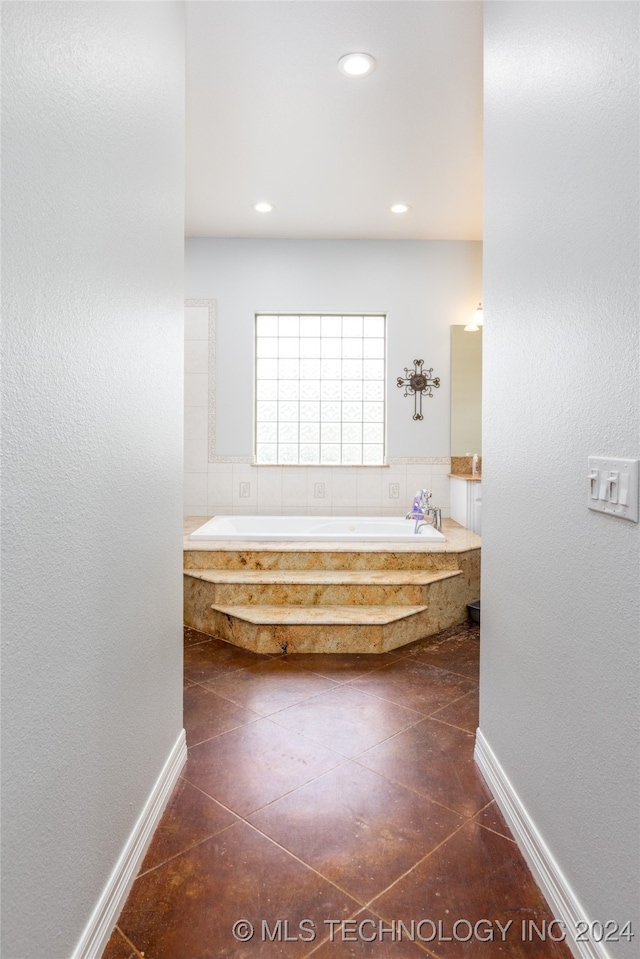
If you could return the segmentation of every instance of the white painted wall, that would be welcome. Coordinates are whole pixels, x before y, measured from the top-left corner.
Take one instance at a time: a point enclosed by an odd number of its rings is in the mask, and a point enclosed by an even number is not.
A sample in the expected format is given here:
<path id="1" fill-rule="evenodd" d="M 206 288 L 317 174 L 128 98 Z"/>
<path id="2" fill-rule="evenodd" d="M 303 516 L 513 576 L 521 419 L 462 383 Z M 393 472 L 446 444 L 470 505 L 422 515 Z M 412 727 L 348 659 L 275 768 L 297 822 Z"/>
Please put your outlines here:
<path id="1" fill-rule="evenodd" d="M 186 297 L 195 300 L 211 298 L 217 300 L 216 385 L 216 457 L 245 459 L 245 463 L 209 463 L 204 421 L 206 398 L 206 343 L 203 326 L 194 321 L 186 352 L 185 512 L 273 512 L 398 514 L 406 511 L 417 487 L 431 486 L 444 515 L 448 515 L 448 482 L 450 435 L 450 325 L 466 322 L 481 296 L 481 244 L 476 242 L 382 241 L 243 240 L 188 238 L 186 244 Z M 390 469 L 347 467 L 250 467 L 253 454 L 254 376 L 254 315 L 258 312 L 385 312 L 387 316 L 387 453 L 393 465 Z M 431 399 L 423 399 L 424 421 L 413 421 L 413 399 L 404 397 L 395 380 L 420 357 L 443 383 Z M 239 481 L 252 482 L 251 496 L 244 502 L 238 497 Z M 399 499 L 389 498 L 389 484 L 400 483 Z M 325 497 L 315 497 L 316 482 L 325 483 Z M 414 457 L 424 460 L 421 468 L 400 461 Z"/>
<path id="2" fill-rule="evenodd" d="M 180 3 L 4 3 L 3 8 L 3 312 L 4 316 L 3 711 L 3 955 L 8 959 L 69 959 L 160 772 L 181 732 L 181 502 L 183 236 L 183 11 Z"/>
<path id="3" fill-rule="evenodd" d="M 589 920 L 634 921 L 635 941 L 606 944 L 609 956 L 636 957 L 640 932 L 638 875 L 639 787 L 638 727 L 640 532 L 638 525 L 587 511 L 586 475 L 588 454 L 640 456 L 640 386 L 638 337 L 639 197 L 638 3 L 502 3 L 485 4 L 485 229 L 484 244 L 483 603 L 480 728 Z"/>

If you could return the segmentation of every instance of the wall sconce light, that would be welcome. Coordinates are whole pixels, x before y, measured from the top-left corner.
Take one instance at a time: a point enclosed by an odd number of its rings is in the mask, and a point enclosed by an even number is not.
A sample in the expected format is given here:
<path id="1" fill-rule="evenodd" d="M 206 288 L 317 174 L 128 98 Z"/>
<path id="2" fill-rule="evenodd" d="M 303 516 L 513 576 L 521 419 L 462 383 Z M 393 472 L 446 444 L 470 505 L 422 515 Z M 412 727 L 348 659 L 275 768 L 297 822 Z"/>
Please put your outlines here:
<path id="1" fill-rule="evenodd" d="M 473 332 L 478 331 L 483 324 L 483 309 L 481 301 L 470 321 L 464 328 L 464 332 Z"/>

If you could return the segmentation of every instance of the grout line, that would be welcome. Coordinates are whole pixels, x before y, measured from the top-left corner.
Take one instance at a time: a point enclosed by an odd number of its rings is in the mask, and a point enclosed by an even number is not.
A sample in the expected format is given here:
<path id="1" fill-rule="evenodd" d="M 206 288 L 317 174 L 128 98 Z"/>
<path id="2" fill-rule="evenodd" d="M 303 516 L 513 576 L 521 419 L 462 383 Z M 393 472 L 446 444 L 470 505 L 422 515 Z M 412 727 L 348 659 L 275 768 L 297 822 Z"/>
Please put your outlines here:
<path id="1" fill-rule="evenodd" d="M 373 744 L 368 746 L 352 755 L 346 756 L 338 751 L 335 747 L 330 747 L 318 740 L 313 739 L 308 735 L 298 730 L 292 730 L 287 727 L 276 723 L 281 729 L 299 736 L 309 742 L 327 749 L 348 760 L 354 760 L 359 756 L 380 745 L 418 724 L 428 717 L 419 714 L 419 718 L 408 724 L 408 725 Z"/>
<path id="2" fill-rule="evenodd" d="M 433 713 L 450 705 L 454 700 L 439 707 L 431 713 L 422 712 L 414 707 L 407 706 L 392 699 L 388 699 L 379 693 L 374 692 L 362 689 L 354 685 L 359 680 L 354 680 L 349 683 L 344 685 L 351 685 L 357 691 L 378 699 L 382 701 L 420 714 L 423 719 L 432 718 Z M 467 693 L 474 691 L 468 689 Z M 461 695 L 467 695 L 465 693 Z"/>
<path id="3" fill-rule="evenodd" d="M 354 762 L 371 772 L 373 772 L 395 785 L 403 787 L 416 795 L 457 815 L 465 819 L 471 819 L 490 804 L 491 800 L 472 815 L 474 816 L 467 816 L 451 806 L 446 805 L 445 803 L 435 799 L 428 795 L 420 792 L 415 787 L 392 778 L 387 774 L 368 766 L 364 762 L 360 762 L 360 758 L 364 756 L 369 749 L 353 758 Z M 388 738 L 392 739 L 404 732 L 404 729 Z M 374 745 L 371 750 L 377 748 Z M 385 743 L 390 740 L 384 740 Z"/>
<path id="4" fill-rule="evenodd" d="M 332 753 L 340 761 L 317 775 L 306 781 L 297 785 L 291 789 L 243 815 L 217 798 L 206 792 L 206 790 L 191 781 L 181 774 L 181 778 L 196 788 L 206 796 L 214 801 L 246 823 L 251 824 L 247 817 L 264 809 L 300 788 L 308 785 L 314 782 L 322 776 L 340 767 L 351 760 L 325 747 L 327 751 Z"/>
<path id="5" fill-rule="evenodd" d="M 136 877 L 136 881 L 140 878 L 154 872 L 174 860 L 188 853 L 219 835 L 237 824 L 238 819 L 236 822 L 232 822 L 189 846 L 168 857 L 154 866 L 140 873 Z M 214 798 L 207 795 L 208 800 Z M 189 782 L 190 787 L 195 785 Z"/>
<path id="6" fill-rule="evenodd" d="M 414 787 L 390 778 L 390 777 L 367 766 L 363 763 L 358 763 L 370 772 L 374 772 L 394 785 L 402 787 L 420 798 L 440 807 L 448 811 L 467 821 L 473 820 L 473 816 L 469 816 L 450 806 L 425 794 L 420 792 Z M 353 762 L 359 762 L 355 758 Z"/>
<path id="7" fill-rule="evenodd" d="M 400 876 L 365 904 L 365 908 L 371 909 L 380 918 L 385 919 L 378 914 L 371 904 L 380 898 L 417 868 L 469 823 L 473 819 L 470 817 L 464 819 L 464 821 L 446 837 L 437 844 L 434 848 Z"/>
<path id="8" fill-rule="evenodd" d="M 318 952 L 322 947 L 328 943 L 335 944 L 336 942 L 340 942 L 343 940 L 334 939 L 332 943 L 329 932 L 321 941 L 314 943 L 312 951 L 308 953 L 301 959 L 308 959 Z M 426 948 L 426 946 L 418 941 L 413 940 L 414 944 L 423 950 L 432 959 L 439 959 L 436 955 Z M 355 920 L 366 911 L 366 907 L 362 907 L 356 912 L 340 922 Z M 395 940 L 397 941 L 411 941 L 406 939 Z M 381 941 L 383 946 L 386 944 Z M 376 918 L 381 919 L 381 917 Z"/>
<path id="9" fill-rule="evenodd" d="M 427 718 L 429 718 L 442 724 L 450 727 L 473 735 L 476 729 L 470 730 L 451 722 L 441 719 L 437 715 L 433 715 Z"/>
<path id="10" fill-rule="evenodd" d="M 140 957 L 140 959 L 143 959 L 143 955 L 136 946 L 124 932 L 117 923 L 115 927 L 125 941 L 135 952 L 137 957 Z"/>
<path id="11" fill-rule="evenodd" d="M 443 706 L 438 708 L 434 713 L 430 714 L 433 718 L 439 712 L 453 705 L 458 702 L 464 698 L 469 696 L 473 693 L 478 692 L 477 683 L 475 687 L 464 692 L 459 696 L 452 700 L 448 703 Z"/>
<path id="12" fill-rule="evenodd" d="M 516 842 L 513 838 L 506 835 L 491 827 L 479 822 L 474 816 L 470 821 L 474 822 L 481 828 L 491 832 L 508 841 L 512 843 L 517 846 Z M 475 815 L 478 816 L 477 812 Z"/>
<path id="13" fill-rule="evenodd" d="M 243 822 L 268 841 L 294 859 L 317 876 L 337 889 L 344 895 L 353 901 L 357 903 L 359 907 L 358 912 L 363 906 L 362 902 L 354 894 L 349 892 L 333 880 L 326 876 L 313 866 L 306 862 L 288 848 L 284 846 L 268 834 L 262 831 L 261 829 L 248 819 L 243 819 Z M 260 811 L 267 807 L 262 807 L 254 812 Z M 292 789 L 290 792 L 296 791 Z M 272 804 L 270 802 L 267 806 Z M 290 793 L 284 794 L 289 795 Z"/>
<path id="14" fill-rule="evenodd" d="M 228 812 L 235 816 L 237 820 L 243 820 L 243 817 L 241 816 L 230 807 L 224 803 L 209 794 L 199 786 L 193 783 L 184 776 L 183 772 L 179 777 L 207 798 L 219 805 Z M 231 823 L 230 825 L 235 825 L 235 823 Z"/>
<path id="15" fill-rule="evenodd" d="M 241 819 L 234 811 L 218 800 L 206 793 L 206 792 L 186 778 L 181 773 L 178 779 L 182 779 L 186 784 L 195 789 L 208 799 L 228 812 L 235 817 L 235 821 L 232 822 L 199 841 L 164 860 L 153 867 L 137 874 L 136 880 L 142 876 L 151 873 L 161 866 L 183 854 L 193 849 L 234 825 Z"/>
<path id="16" fill-rule="evenodd" d="M 340 761 L 335 765 L 326 770 L 309 780 L 299 784 L 276 798 L 268 801 L 259 807 L 246 814 L 246 817 L 241 817 L 246 823 L 254 825 L 247 817 L 251 816 L 267 808 L 274 803 L 290 795 L 298 790 L 315 782 L 323 776 L 341 767 L 350 761 L 349 757 L 345 757 L 341 754 L 336 753 L 334 750 L 327 750 L 334 754 Z"/>
<path id="17" fill-rule="evenodd" d="M 326 680 L 333 683 L 332 687 L 313 693 L 286 705 L 278 708 L 266 714 L 258 713 L 254 706 L 252 711 L 256 712 L 258 719 L 266 719 L 270 717 L 286 710 L 292 708 L 326 693 L 331 692 L 343 684 L 337 683 L 332 680 Z M 207 689 L 216 693 L 221 698 L 240 708 L 250 709 L 250 707 L 231 699 L 222 693 L 217 691 L 211 687 L 206 686 Z"/>
<path id="18" fill-rule="evenodd" d="M 391 664 L 387 663 L 379 664 L 358 673 L 358 675 L 343 679 L 334 679 L 333 676 L 329 676 L 325 673 L 321 673 L 311 667 L 301 663 L 292 664 L 323 678 L 328 679 L 339 685 L 345 685 L 370 674 Z M 377 655 L 375 654 L 344 654 L 337 653 L 333 654 L 291 654 L 294 655 Z M 380 655 L 387 655 L 386 652 Z"/>
<path id="19" fill-rule="evenodd" d="M 413 658 L 419 663 L 421 663 L 425 666 L 430 666 L 464 679 L 472 683 L 477 687 L 479 684 L 479 678 L 468 676 L 467 674 L 461 673 L 449 667 L 425 661 L 419 660 L 417 654 Z"/>
<path id="20" fill-rule="evenodd" d="M 240 724 L 206 738 L 195 743 L 191 743 L 187 742 L 187 751 L 188 751 L 195 747 L 211 741 L 234 731 L 251 725 L 257 722 L 264 717 L 257 715 L 253 719 L 249 720 L 245 723 Z"/>

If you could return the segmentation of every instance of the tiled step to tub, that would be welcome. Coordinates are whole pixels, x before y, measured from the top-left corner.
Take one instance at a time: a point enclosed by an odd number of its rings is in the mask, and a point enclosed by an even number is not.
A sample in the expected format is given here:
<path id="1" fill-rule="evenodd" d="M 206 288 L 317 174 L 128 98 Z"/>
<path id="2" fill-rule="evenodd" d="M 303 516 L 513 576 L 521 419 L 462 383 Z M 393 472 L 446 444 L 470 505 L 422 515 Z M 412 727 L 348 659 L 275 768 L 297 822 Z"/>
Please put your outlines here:
<path id="1" fill-rule="evenodd" d="M 301 652 L 383 652 L 423 638 L 466 618 L 466 598 L 461 570 L 422 571 L 408 570 L 249 570 L 185 569 L 185 624 L 259 653 Z"/>
<path id="2" fill-rule="evenodd" d="M 381 653 L 406 644 L 438 630 L 432 627 L 432 617 L 427 606 L 403 605 L 349 606 L 341 605 L 319 606 L 245 605 L 221 606 L 214 605 L 211 609 L 215 635 L 231 643 L 261 653 L 352 652 L 363 653 Z"/>
<path id="3" fill-rule="evenodd" d="M 297 606 L 378 605 L 420 605 L 427 602 L 430 584 L 461 575 L 458 569 L 432 572 L 421 570 L 373 570 L 343 571 L 319 569 L 311 570 L 202 570 L 184 569 L 185 576 L 202 582 L 201 592 L 215 605 L 292 605 Z"/>

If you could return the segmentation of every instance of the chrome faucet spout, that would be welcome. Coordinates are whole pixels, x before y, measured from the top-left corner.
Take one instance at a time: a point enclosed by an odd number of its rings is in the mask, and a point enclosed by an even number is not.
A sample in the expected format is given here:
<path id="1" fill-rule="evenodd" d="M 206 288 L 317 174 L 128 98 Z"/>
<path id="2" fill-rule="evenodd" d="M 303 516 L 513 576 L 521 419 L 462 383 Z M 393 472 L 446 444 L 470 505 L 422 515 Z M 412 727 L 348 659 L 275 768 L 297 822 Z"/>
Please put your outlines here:
<path id="1" fill-rule="evenodd" d="M 432 492 L 424 488 L 420 493 L 417 493 L 412 509 L 406 514 L 405 519 L 411 519 L 415 520 L 414 534 L 419 534 L 423 526 L 430 525 L 439 530 L 441 529 L 441 509 L 435 507 L 429 506 L 429 502 L 432 496 Z"/>
<path id="2" fill-rule="evenodd" d="M 415 519 L 414 533 L 418 534 L 421 530 L 423 526 L 430 525 L 436 529 L 441 531 L 441 509 L 434 507 L 426 507 L 419 511 L 414 510 L 407 514 L 406 518 Z"/>

